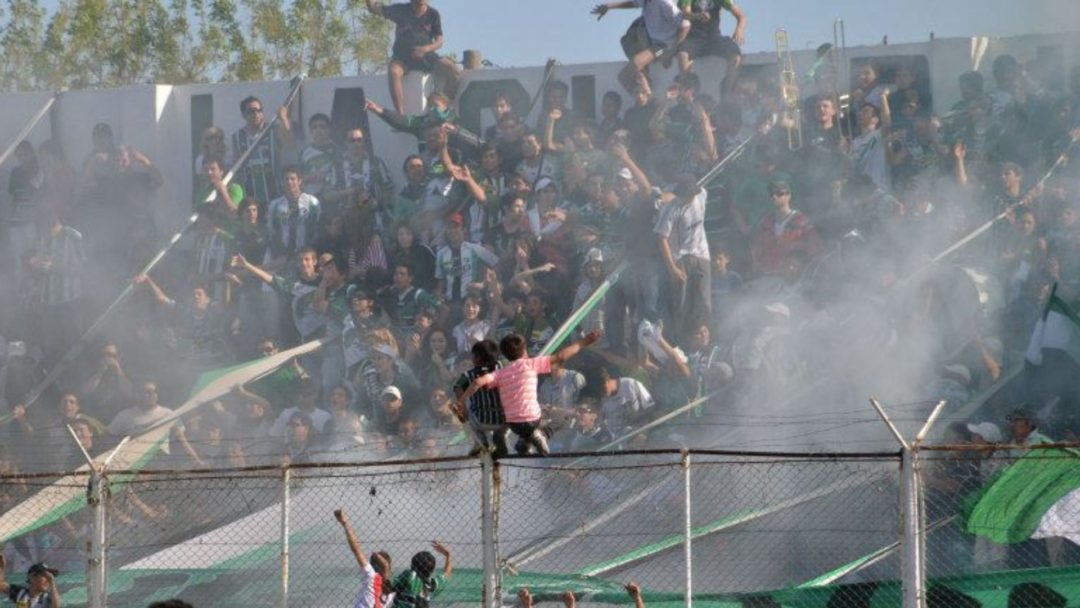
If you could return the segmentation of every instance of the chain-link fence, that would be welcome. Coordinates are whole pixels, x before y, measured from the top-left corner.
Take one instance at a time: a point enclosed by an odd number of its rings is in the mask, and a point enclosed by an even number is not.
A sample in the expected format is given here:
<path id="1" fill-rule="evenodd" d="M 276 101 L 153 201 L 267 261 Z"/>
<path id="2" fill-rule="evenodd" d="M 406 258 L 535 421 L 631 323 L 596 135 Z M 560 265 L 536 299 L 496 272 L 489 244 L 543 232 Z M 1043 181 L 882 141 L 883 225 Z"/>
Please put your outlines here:
<path id="1" fill-rule="evenodd" d="M 391 558 L 389 579 L 409 572 L 413 555 L 426 550 L 436 556 L 436 574 L 447 565 L 432 541 L 449 547 L 452 574 L 432 599 L 432 605 L 478 605 L 485 596 L 485 531 L 494 539 L 488 571 L 499 576 L 502 605 L 516 605 L 518 590 L 527 586 L 536 600 L 561 602 L 564 591 L 573 591 L 581 605 L 633 604 L 622 585 L 637 581 L 647 605 L 695 605 L 812 608 L 942 608 L 1078 606 L 1080 583 L 1080 457 L 1067 450 L 1000 451 L 931 447 L 915 451 L 921 495 L 921 527 L 905 531 L 904 468 L 899 454 L 796 455 L 707 452 L 630 452 L 586 457 L 506 458 L 487 466 L 472 458 L 401 462 L 110 474 L 106 498 L 98 504 L 89 489 L 92 475 L 0 477 L 0 532 L 12 582 L 31 564 L 43 561 L 60 570 L 65 605 L 145 606 L 154 601 L 180 596 L 196 606 L 356 606 L 363 578 L 333 511 L 347 512 L 366 555 L 384 550 Z M 924 545 L 924 568 L 914 571 L 905 560 L 911 539 Z M 920 578 L 921 602 L 910 605 L 905 599 L 913 571 Z M 100 570 L 108 577 L 102 605 L 89 583 Z M 103 549 L 91 542 L 103 520 L 105 532 Z M 103 570 L 93 560 L 98 553 L 106 557 Z"/>

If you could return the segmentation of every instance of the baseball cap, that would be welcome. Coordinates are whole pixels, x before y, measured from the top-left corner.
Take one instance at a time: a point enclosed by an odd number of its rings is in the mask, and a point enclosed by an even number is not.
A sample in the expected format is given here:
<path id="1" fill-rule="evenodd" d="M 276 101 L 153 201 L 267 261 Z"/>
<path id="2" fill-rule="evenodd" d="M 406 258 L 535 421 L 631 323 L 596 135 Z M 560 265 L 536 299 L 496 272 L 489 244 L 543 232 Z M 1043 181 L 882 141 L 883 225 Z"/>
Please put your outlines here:
<path id="1" fill-rule="evenodd" d="M 464 219 L 461 213 L 454 212 L 448 215 L 445 221 L 447 225 L 451 225 L 464 226 Z"/>
<path id="2" fill-rule="evenodd" d="M 387 386 L 381 393 L 381 397 L 385 398 L 389 396 L 398 399 L 402 399 L 402 394 L 400 390 L 395 386 Z"/>
<path id="3" fill-rule="evenodd" d="M 633 180 L 633 175 L 629 168 L 623 167 L 616 173 L 617 177 L 628 180 Z"/>
<path id="4" fill-rule="evenodd" d="M 37 576 L 42 575 L 48 572 L 55 576 L 59 575 L 59 570 L 56 569 L 49 566 L 43 562 L 32 564 L 28 569 L 27 576 Z"/>
<path id="5" fill-rule="evenodd" d="M 388 344 L 381 343 L 376 345 L 372 348 L 376 352 L 382 354 L 388 357 L 396 359 L 398 355 L 397 351 L 393 347 Z"/>
<path id="6" fill-rule="evenodd" d="M 587 252 L 584 260 L 583 265 L 587 265 L 591 263 L 599 263 L 603 264 L 604 260 L 602 252 L 599 248 L 590 248 Z"/>
<path id="7" fill-rule="evenodd" d="M 791 188 L 789 182 L 785 180 L 781 179 L 773 179 L 768 184 L 768 188 L 769 192 L 784 192 L 791 193 Z"/>
<path id="8" fill-rule="evenodd" d="M 965 426 L 970 433 L 979 435 L 986 441 L 990 443 L 998 443 L 1002 441 L 1002 434 L 1000 428 L 995 424 L 989 421 L 977 423 L 969 423 Z"/>
<path id="9" fill-rule="evenodd" d="M 1036 419 L 1031 410 L 1026 407 L 1020 407 L 1013 410 L 1005 419 L 1009 422 L 1020 420 L 1025 420 L 1035 423 Z"/>

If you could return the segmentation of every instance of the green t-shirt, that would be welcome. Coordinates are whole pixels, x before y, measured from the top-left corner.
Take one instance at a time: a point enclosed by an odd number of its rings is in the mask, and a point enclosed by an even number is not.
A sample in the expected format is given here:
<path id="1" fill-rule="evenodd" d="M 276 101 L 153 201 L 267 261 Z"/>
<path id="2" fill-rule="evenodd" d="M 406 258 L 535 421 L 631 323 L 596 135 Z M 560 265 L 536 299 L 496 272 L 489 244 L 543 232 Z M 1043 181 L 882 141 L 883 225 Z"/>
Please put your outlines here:
<path id="1" fill-rule="evenodd" d="M 425 581 L 414 571 L 410 569 L 403 572 L 394 579 L 393 588 L 395 594 L 394 606 L 400 608 L 415 608 L 419 606 L 427 606 L 428 602 L 440 592 L 443 586 L 444 578 L 441 573 L 435 575 Z"/>
<path id="2" fill-rule="evenodd" d="M 692 21 L 691 28 L 691 35 L 711 34 L 719 31 L 720 18 L 722 9 L 732 11 L 734 4 L 731 0 L 679 0 L 678 5 L 678 9 L 683 10 L 689 9 L 694 13 L 708 13 L 710 17 L 709 21 L 704 22 L 698 21 Z"/>
<path id="3" fill-rule="evenodd" d="M 245 193 L 241 185 L 235 182 L 231 182 L 226 186 L 232 203 L 230 209 L 235 211 L 244 198 Z M 202 190 L 194 202 L 196 208 L 200 205 L 204 203 L 212 191 L 212 187 L 207 187 Z"/>

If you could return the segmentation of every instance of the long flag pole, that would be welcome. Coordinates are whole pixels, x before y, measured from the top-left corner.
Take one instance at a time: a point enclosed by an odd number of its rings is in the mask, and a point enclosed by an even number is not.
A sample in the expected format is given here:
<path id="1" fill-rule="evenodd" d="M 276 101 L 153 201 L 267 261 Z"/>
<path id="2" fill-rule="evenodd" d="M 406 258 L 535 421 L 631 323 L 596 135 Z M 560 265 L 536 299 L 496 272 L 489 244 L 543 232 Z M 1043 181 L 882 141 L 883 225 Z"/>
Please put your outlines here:
<path id="1" fill-rule="evenodd" d="M 930 261 L 914 274 L 918 274 L 924 269 L 934 265 L 962 248 L 978 236 L 984 233 L 1018 207 L 1024 206 L 1023 202 L 1010 205 L 996 216 L 984 223 L 949 247 L 933 257 Z M 1070 152 L 1080 139 L 1080 131 L 1075 131 L 1069 144 L 1039 181 L 1028 192 L 1024 199 L 1030 200 L 1034 193 L 1040 190 L 1054 173 L 1067 161 Z"/>
<path id="2" fill-rule="evenodd" d="M 37 385 L 29 393 L 23 401 L 23 406 L 28 406 L 36 402 L 47 388 L 53 384 L 59 376 L 81 352 L 112 315 L 133 291 L 133 285 L 129 282 L 117 297 Z M 223 179 L 224 184 L 228 185 L 246 162 L 254 150 L 274 127 L 279 119 L 276 114 L 262 129 L 251 144 L 235 162 Z M 140 275 L 148 274 L 163 260 L 173 247 L 194 224 L 198 216 L 197 212 L 191 216 L 183 227 L 173 235 L 163 248 L 157 252 L 140 271 Z M 292 87 L 283 105 L 288 108 L 299 93 L 304 78 L 300 76 L 294 79 Z M 208 195 L 204 202 L 213 202 L 216 198 L 216 189 Z M 8 415 L 0 418 L 0 425 L 5 424 L 12 418 Z"/>
<path id="3" fill-rule="evenodd" d="M 19 143 L 25 140 L 40 121 L 48 112 L 56 101 L 57 95 L 53 94 L 45 103 L 17 135 L 15 139 L 10 144 L 0 155 L 0 165 L 7 161 Z"/>

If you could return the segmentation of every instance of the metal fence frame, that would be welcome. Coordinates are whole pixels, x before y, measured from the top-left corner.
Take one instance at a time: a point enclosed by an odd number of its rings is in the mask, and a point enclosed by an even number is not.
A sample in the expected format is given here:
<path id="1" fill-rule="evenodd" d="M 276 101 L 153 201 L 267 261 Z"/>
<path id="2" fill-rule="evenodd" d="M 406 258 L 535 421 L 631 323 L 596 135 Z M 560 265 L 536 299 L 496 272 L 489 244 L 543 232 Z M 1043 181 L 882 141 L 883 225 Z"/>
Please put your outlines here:
<path id="1" fill-rule="evenodd" d="M 931 458 L 940 458 L 943 452 L 970 450 L 971 446 L 922 446 L 927 426 L 912 443 L 895 433 L 901 449 L 895 452 L 819 453 L 757 452 L 712 450 L 641 450 L 605 453 L 556 454 L 546 457 L 511 457 L 497 461 L 485 452 L 478 458 L 463 457 L 355 463 L 284 464 L 277 466 L 142 472 L 165 483 L 188 476 L 213 475 L 241 480 L 256 477 L 271 481 L 276 478 L 280 484 L 280 535 L 277 556 L 280 568 L 280 587 L 277 605 L 283 608 L 289 606 L 291 485 L 295 474 L 312 477 L 323 471 L 344 471 L 362 473 L 366 468 L 410 474 L 428 465 L 479 464 L 483 577 L 482 605 L 486 608 L 503 606 L 503 572 L 512 558 L 500 554 L 500 516 L 507 468 L 537 468 L 545 472 L 572 471 L 583 458 L 591 460 L 588 470 L 603 470 L 598 463 L 609 462 L 617 467 L 633 458 L 659 458 L 662 466 L 679 471 L 682 506 L 681 543 L 667 543 L 670 550 L 681 544 L 685 566 L 682 595 L 684 607 L 694 605 L 693 550 L 695 535 L 702 536 L 693 526 L 694 469 L 707 466 L 722 467 L 729 462 L 723 458 L 746 459 L 749 464 L 769 463 L 769 458 L 787 465 L 808 462 L 842 464 L 856 460 L 880 462 L 887 468 L 895 466 L 900 489 L 897 511 L 900 517 L 899 533 L 895 543 L 880 550 L 877 558 L 898 552 L 902 555 L 900 579 L 904 608 L 926 607 L 926 537 L 938 524 L 928 526 L 925 502 L 926 483 L 921 474 Z M 89 471 L 86 497 L 92 529 L 86 551 L 86 580 L 89 607 L 109 606 L 108 588 L 110 477 L 120 478 L 134 471 L 109 471 L 102 467 Z M 561 537 L 540 548 L 528 547 L 533 557 L 556 549 L 555 544 L 570 542 Z M 797 502 L 787 499 L 757 513 L 775 512 Z M 599 519 L 574 531 L 585 535 L 605 523 Z M 738 526 L 760 515 L 754 514 L 737 516 L 728 528 Z M 47 479 L 50 473 L 19 476 Z M 10 482 L 0 475 L 0 485 Z M 824 494 L 832 489 L 820 488 Z M 632 469 L 641 465 L 625 465 Z"/>

